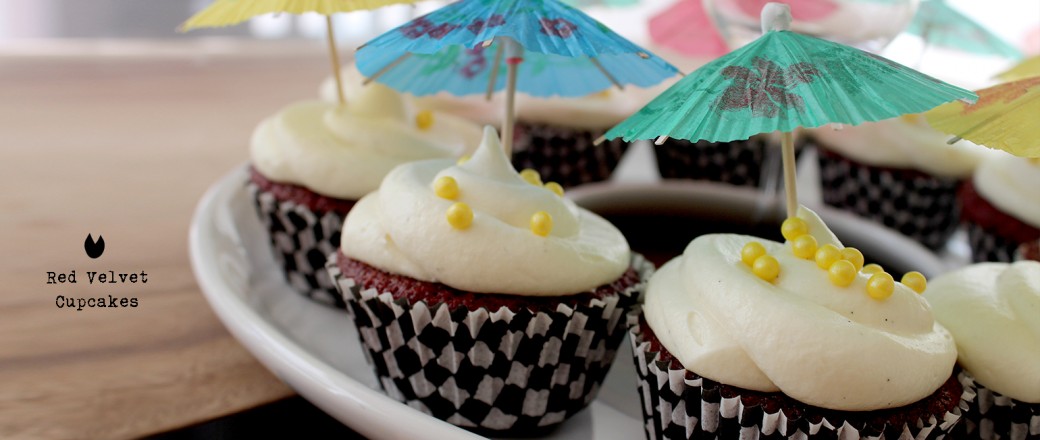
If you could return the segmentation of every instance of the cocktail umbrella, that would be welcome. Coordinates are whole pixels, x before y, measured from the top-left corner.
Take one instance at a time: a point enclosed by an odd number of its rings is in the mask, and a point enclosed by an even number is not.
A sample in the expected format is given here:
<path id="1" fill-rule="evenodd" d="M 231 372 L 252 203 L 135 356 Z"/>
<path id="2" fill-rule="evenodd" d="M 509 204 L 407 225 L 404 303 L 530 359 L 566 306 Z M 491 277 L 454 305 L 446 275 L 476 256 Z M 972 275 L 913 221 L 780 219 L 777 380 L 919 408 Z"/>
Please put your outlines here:
<path id="1" fill-rule="evenodd" d="M 444 91 L 457 95 L 485 93 L 489 96 L 496 90 L 506 89 L 506 119 L 503 129 L 503 147 L 510 153 L 514 118 L 514 95 L 516 90 L 535 96 L 581 96 L 628 83 L 646 88 L 678 73 L 676 68 L 613 32 L 605 26 L 581 12 L 556 0 L 462 0 L 413 20 L 366 43 L 357 51 L 357 67 L 364 75 L 402 91 L 423 95 Z M 505 81 L 498 73 L 504 65 L 507 72 Z"/>
<path id="2" fill-rule="evenodd" d="M 620 137 L 626 140 L 667 137 L 718 142 L 746 139 L 755 134 L 781 131 L 788 216 L 794 216 L 797 208 L 793 139 L 792 132 L 799 127 L 811 128 L 833 123 L 854 125 L 867 121 L 876 121 L 910 113 L 917 113 L 956 99 L 974 100 L 975 94 L 932 78 L 878 56 L 847 46 L 787 31 L 791 18 L 787 5 L 770 3 L 762 11 L 762 24 L 764 35 L 744 47 L 711 62 L 685 77 L 633 115 L 606 133 L 608 139 Z"/>
<path id="3" fill-rule="evenodd" d="M 678 0 L 672 5 L 650 19 L 648 23 L 650 37 L 654 43 L 673 50 L 683 55 L 690 56 L 701 56 L 715 58 L 728 52 L 730 49 L 707 14 L 699 0 Z"/>
<path id="4" fill-rule="evenodd" d="M 996 75 L 997 78 L 1003 81 L 1014 81 L 1036 76 L 1040 76 L 1040 54 L 1026 59 L 1009 69 Z"/>
<path id="5" fill-rule="evenodd" d="M 337 87 L 338 100 L 341 106 L 345 101 L 340 75 L 340 66 L 331 15 L 335 13 L 374 9 L 392 4 L 413 3 L 421 0 L 218 0 L 191 17 L 180 26 L 179 30 L 183 32 L 198 28 L 211 27 L 222 27 L 237 24 L 261 14 L 272 13 L 283 13 L 302 14 L 308 12 L 316 12 L 326 17 L 328 43 L 333 72 Z"/>
<path id="6" fill-rule="evenodd" d="M 949 6 L 945 0 L 923 0 L 920 5 L 914 18 L 904 32 L 921 38 L 926 47 L 931 46 L 943 47 L 980 55 L 996 55 L 1017 60 L 1023 56 L 1020 51 L 967 16 Z"/>
<path id="7" fill-rule="evenodd" d="M 977 91 L 978 101 L 973 104 L 954 102 L 940 106 L 925 113 L 926 119 L 933 128 L 956 136 L 955 140 L 962 138 L 991 148 L 1004 150 L 1012 154 L 1024 157 L 1040 157 L 1040 91 L 1040 76 L 1001 84 Z"/>

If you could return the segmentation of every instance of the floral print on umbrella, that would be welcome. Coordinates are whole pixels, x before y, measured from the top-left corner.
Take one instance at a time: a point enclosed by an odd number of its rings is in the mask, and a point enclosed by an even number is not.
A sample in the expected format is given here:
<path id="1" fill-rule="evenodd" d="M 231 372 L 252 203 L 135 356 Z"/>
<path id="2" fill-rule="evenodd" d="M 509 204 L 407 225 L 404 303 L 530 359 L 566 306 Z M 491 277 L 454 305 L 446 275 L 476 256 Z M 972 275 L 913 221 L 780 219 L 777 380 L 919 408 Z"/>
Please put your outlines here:
<path id="1" fill-rule="evenodd" d="M 730 78 L 734 81 L 715 102 L 719 109 L 726 111 L 739 110 L 750 108 L 754 117 L 777 117 L 781 110 L 794 109 L 800 111 L 804 108 L 804 99 L 791 91 L 797 85 L 810 83 L 820 74 L 819 70 L 809 62 L 802 62 L 783 68 L 774 61 L 761 57 L 755 57 L 752 62 L 754 70 L 741 66 L 727 66 L 721 70 L 721 75 Z"/>

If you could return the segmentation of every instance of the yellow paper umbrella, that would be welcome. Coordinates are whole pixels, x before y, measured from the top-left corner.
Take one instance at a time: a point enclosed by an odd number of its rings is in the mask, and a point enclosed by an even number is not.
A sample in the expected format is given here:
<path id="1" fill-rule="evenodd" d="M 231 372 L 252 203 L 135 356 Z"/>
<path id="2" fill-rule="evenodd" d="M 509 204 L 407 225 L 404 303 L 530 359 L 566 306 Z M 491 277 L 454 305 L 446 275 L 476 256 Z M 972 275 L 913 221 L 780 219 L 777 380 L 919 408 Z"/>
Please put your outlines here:
<path id="1" fill-rule="evenodd" d="M 222 27 L 237 24 L 261 14 L 272 13 L 282 13 L 301 14 L 314 11 L 325 16 L 327 25 L 327 36 L 334 77 L 336 81 L 338 97 L 341 105 L 345 102 L 342 84 L 339 71 L 340 66 L 331 16 L 335 13 L 368 10 L 394 4 L 415 3 L 421 0 L 216 0 L 216 1 L 184 22 L 177 30 L 183 32 L 198 28 L 211 27 Z"/>
<path id="2" fill-rule="evenodd" d="M 1021 62 L 1009 69 L 996 75 L 997 78 L 1003 81 L 1014 81 L 1027 78 L 1029 77 L 1040 76 L 1040 54 L 1029 58 Z"/>
<path id="3" fill-rule="evenodd" d="M 956 136 L 955 140 L 963 138 L 984 146 L 1003 150 L 1015 155 L 1025 157 L 1040 157 L 1040 125 L 1037 118 L 1040 113 L 1040 75 L 995 86 L 977 91 L 978 101 L 974 104 L 966 104 L 962 102 L 952 102 L 935 108 L 925 113 L 928 122 L 936 129 Z"/>

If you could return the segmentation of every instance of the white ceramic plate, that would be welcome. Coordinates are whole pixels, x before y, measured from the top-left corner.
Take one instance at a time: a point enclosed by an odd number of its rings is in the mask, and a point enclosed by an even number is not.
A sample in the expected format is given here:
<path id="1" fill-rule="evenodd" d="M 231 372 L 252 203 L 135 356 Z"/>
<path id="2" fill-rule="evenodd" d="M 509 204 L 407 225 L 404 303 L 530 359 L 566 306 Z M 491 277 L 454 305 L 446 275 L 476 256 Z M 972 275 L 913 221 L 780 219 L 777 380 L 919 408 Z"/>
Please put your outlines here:
<path id="1" fill-rule="evenodd" d="M 479 438 L 468 432 L 428 416 L 385 396 L 379 389 L 373 372 L 366 362 L 353 325 L 346 313 L 318 304 L 290 291 L 271 255 L 267 239 L 245 189 L 246 167 L 234 170 L 214 185 L 200 201 L 192 222 L 189 240 L 191 261 L 198 283 L 216 313 L 233 335 L 269 369 L 317 407 L 370 438 L 426 438 L 449 439 Z M 672 212 L 738 219 L 765 216 L 767 212 L 780 210 L 777 198 L 747 189 L 694 182 L 635 183 L 631 181 L 587 186 L 567 194 L 594 209 L 616 207 L 654 212 Z M 564 424 L 547 439 L 631 439 L 644 438 L 630 350 L 626 341 L 621 347 L 613 366 L 594 403 Z M 891 264 L 918 268 L 929 275 L 941 272 L 944 266 L 932 253 L 896 233 L 844 213 L 821 207 L 818 211 L 840 237 Z"/>

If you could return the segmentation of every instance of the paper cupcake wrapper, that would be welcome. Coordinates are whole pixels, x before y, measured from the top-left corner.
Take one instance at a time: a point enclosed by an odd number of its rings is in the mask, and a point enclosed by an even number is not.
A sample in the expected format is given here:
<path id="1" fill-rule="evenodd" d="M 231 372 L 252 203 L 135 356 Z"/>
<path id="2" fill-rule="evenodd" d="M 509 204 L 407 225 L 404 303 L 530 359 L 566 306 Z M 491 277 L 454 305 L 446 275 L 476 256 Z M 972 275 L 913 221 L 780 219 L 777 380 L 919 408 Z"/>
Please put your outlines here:
<path id="1" fill-rule="evenodd" d="M 791 418 L 780 408 L 758 405 L 745 405 L 741 395 L 722 395 L 718 383 L 696 375 L 682 368 L 672 368 L 670 362 L 660 361 L 660 352 L 652 351 L 650 343 L 643 340 L 640 333 L 637 312 L 629 314 L 630 335 L 638 379 L 638 391 L 641 399 L 645 431 L 649 440 L 704 439 L 790 439 L 794 440 L 829 439 L 911 439 L 920 440 L 944 438 L 957 423 L 966 406 L 963 402 L 951 412 L 918 420 L 914 425 L 873 427 L 856 426 L 844 420 L 828 420 L 825 416 L 815 423 L 807 418 Z"/>
<path id="2" fill-rule="evenodd" d="M 893 229 L 932 249 L 940 249 L 956 231 L 959 220 L 961 205 L 957 196 L 957 189 L 961 182 L 957 179 L 931 176 L 921 172 L 871 166 L 852 161 L 824 148 L 819 148 L 819 157 L 822 195 L 826 204 L 847 210 Z"/>
<path id="3" fill-rule="evenodd" d="M 953 432 L 954 438 L 992 440 L 990 439 L 1009 440 L 1040 440 L 1040 403 L 1027 403 L 1010 398 L 987 388 L 976 381 L 970 373 L 963 371 L 958 375 L 958 379 L 965 388 L 973 390 L 965 400 L 969 406 L 963 416 L 963 421 Z"/>
<path id="4" fill-rule="evenodd" d="M 325 267 L 327 256 L 338 249 L 343 222 L 346 214 L 335 212 L 316 213 L 304 205 L 289 201 L 278 200 L 272 193 L 261 191 L 257 185 L 251 182 L 246 185 L 261 221 L 268 231 L 275 261 L 282 269 L 286 280 L 293 290 L 317 302 L 338 308 L 345 308 L 345 303 L 337 290 Z"/>
<path id="5" fill-rule="evenodd" d="M 583 184 L 607 180 L 617 166 L 628 147 L 628 143 L 618 139 L 604 142 L 597 146 L 592 143 L 606 130 L 594 131 L 539 124 L 526 123 L 517 121 L 515 125 L 515 130 L 512 162 L 517 169 L 531 168 L 539 172 L 544 182 L 554 181 L 566 188 Z"/>
<path id="6" fill-rule="evenodd" d="M 965 223 L 968 238 L 973 262 L 1011 262 L 1021 259 L 1018 250 L 1022 244 L 1016 241 L 1005 237 L 993 230 L 985 228 L 975 223 Z"/>
<path id="7" fill-rule="evenodd" d="M 751 139 L 728 142 L 716 142 L 699 141 L 695 143 L 680 139 L 668 139 L 661 145 L 653 145 L 658 167 L 662 179 L 684 179 L 720 182 L 733 185 L 757 187 L 762 181 L 762 172 L 768 146 L 764 137 L 752 137 Z"/>
<path id="8" fill-rule="evenodd" d="M 480 433 L 511 436 L 543 434 L 586 406 L 594 399 L 626 332 L 624 316 L 639 300 L 653 266 L 640 256 L 634 256 L 632 266 L 641 276 L 640 282 L 624 291 L 599 299 L 591 299 L 574 307 L 562 304 L 550 312 L 501 308 L 497 310 L 457 308 L 452 310 L 444 304 L 428 304 L 424 301 L 395 300 L 391 292 L 380 292 L 357 285 L 353 278 L 344 277 L 337 266 L 338 254 L 332 254 L 327 267 L 346 298 L 348 312 L 358 327 L 361 343 L 384 391 L 391 397 L 432 416 Z"/>

